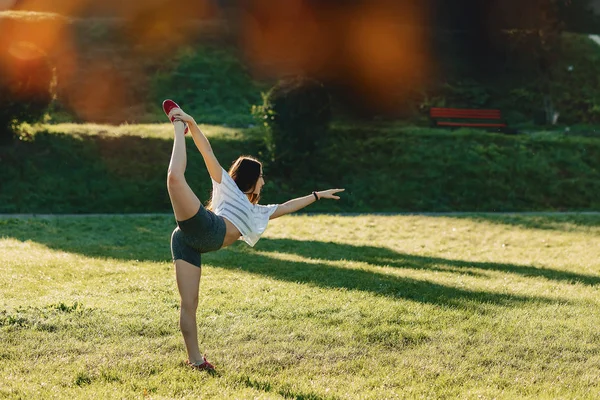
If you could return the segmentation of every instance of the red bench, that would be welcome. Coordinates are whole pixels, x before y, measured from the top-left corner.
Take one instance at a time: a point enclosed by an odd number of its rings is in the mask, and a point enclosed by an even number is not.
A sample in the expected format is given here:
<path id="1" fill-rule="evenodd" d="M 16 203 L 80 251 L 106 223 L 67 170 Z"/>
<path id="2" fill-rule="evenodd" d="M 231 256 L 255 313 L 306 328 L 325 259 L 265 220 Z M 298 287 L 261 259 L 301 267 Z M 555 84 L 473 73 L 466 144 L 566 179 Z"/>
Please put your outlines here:
<path id="1" fill-rule="evenodd" d="M 496 109 L 468 109 L 446 108 L 430 108 L 430 117 L 434 126 L 447 127 L 463 127 L 486 128 L 493 128 L 501 130 L 505 130 L 509 126 L 502 119 L 501 111 Z"/>

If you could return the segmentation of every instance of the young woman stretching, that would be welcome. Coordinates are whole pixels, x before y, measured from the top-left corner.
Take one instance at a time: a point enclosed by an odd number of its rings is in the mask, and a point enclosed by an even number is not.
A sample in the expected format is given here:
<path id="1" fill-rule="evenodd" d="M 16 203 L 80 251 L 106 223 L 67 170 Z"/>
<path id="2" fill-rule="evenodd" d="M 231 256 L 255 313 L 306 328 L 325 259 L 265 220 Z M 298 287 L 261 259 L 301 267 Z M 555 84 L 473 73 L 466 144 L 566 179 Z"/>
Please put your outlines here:
<path id="1" fill-rule="evenodd" d="M 192 117 L 186 113 L 172 100 L 164 100 L 163 109 L 173 123 L 175 132 L 173 149 L 168 171 L 167 186 L 177 225 L 171 236 L 171 249 L 175 267 L 177 284 L 181 300 L 180 325 L 188 355 L 187 364 L 193 368 L 213 370 L 214 366 L 201 355 L 198 344 L 196 319 L 201 271 L 201 253 L 219 250 L 241 239 L 251 246 L 255 245 L 266 228 L 269 220 L 294 212 L 307 206 L 320 199 L 340 199 L 335 194 L 345 189 L 332 189 L 321 191 L 277 205 L 259 205 L 260 193 L 265 183 L 260 162 L 253 158 L 244 156 L 238 158 L 233 164 L 228 172 L 223 169 L 214 154 L 210 144 Z M 187 183 L 184 175 L 187 161 L 185 135 L 190 130 L 195 144 L 202 155 L 212 181 L 213 190 L 210 204 L 206 209 Z"/>

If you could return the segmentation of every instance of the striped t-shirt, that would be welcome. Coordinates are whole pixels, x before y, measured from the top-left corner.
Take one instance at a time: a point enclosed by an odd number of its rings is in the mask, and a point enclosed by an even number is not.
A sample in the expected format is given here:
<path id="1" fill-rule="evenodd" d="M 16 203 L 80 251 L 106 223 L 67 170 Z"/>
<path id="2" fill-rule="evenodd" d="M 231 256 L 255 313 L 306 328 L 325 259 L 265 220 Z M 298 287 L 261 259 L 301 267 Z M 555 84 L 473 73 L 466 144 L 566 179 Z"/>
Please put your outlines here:
<path id="1" fill-rule="evenodd" d="M 257 243 L 267 226 L 270 216 L 274 213 L 278 206 L 277 204 L 267 205 L 265 206 L 251 203 L 246 195 L 239 188 L 231 176 L 222 168 L 222 173 L 221 184 L 212 179 L 213 190 L 212 199 L 212 209 L 215 214 L 223 217 L 235 225 L 242 235 L 240 239 L 253 246 Z"/>

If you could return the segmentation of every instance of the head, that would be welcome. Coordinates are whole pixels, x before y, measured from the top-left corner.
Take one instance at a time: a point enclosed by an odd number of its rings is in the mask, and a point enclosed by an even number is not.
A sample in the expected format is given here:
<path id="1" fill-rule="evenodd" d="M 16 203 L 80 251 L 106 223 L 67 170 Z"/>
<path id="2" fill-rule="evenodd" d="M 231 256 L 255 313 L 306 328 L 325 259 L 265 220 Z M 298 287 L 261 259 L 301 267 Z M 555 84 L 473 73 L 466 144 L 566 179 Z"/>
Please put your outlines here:
<path id="1" fill-rule="evenodd" d="M 257 204 L 260 198 L 260 192 L 265 183 L 263 176 L 262 164 L 255 158 L 248 156 L 240 156 L 232 165 L 228 172 L 229 174 L 237 184 L 238 188 L 248 196 L 252 204 Z"/>

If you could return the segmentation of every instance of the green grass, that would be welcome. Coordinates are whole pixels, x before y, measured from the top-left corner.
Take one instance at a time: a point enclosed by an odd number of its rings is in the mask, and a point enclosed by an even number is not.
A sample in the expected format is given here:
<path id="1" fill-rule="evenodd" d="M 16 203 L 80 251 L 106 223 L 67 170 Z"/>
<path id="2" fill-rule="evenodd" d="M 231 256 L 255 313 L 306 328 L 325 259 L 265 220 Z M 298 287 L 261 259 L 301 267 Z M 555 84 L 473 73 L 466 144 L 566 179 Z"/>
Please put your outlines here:
<path id="1" fill-rule="evenodd" d="M 202 398 L 389 399 L 393 398 L 542 399 L 595 399 L 600 393 L 600 335 L 597 328 L 599 319 L 600 215 L 542 216 L 468 214 L 451 216 L 288 216 L 274 221 L 254 250 L 241 243 L 215 253 L 205 254 L 198 317 L 201 347 L 218 369 L 217 375 L 192 371 L 181 365 L 186 355 L 177 325 L 178 299 L 168 246 L 173 217 L 141 217 L 0 219 L 0 377 L 0 398 Z"/>

